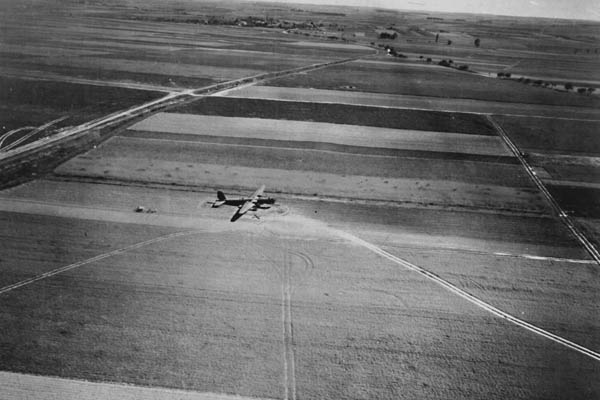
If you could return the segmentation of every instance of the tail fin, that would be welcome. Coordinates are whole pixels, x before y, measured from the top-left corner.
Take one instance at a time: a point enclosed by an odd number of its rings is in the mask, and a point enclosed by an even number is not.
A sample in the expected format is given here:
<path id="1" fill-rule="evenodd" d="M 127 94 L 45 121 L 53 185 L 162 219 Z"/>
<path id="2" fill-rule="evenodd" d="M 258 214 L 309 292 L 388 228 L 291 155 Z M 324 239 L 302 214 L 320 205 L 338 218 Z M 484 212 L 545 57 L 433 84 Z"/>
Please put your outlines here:
<path id="1" fill-rule="evenodd" d="M 217 193 L 217 197 L 219 201 L 224 201 L 226 200 L 226 196 L 225 195 L 222 191 L 218 191 Z"/>

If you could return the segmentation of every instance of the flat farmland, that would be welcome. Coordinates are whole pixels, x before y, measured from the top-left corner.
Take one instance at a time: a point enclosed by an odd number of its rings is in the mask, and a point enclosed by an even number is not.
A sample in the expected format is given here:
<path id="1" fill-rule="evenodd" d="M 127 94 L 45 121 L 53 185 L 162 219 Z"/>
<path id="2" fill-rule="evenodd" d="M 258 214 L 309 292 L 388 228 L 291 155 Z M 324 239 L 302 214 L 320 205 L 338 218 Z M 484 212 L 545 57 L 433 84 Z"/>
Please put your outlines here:
<path id="1" fill-rule="evenodd" d="M 392 247 L 386 249 L 403 257 L 435 273 L 476 296 L 514 315 L 519 315 L 532 323 L 590 348 L 600 348 L 600 325 L 599 320 L 588 316 L 600 314 L 599 295 L 595 289 L 600 283 L 593 260 L 588 264 L 570 262 L 566 260 L 550 260 L 510 258 L 492 254 L 462 253 L 450 250 L 430 249 L 423 249 L 416 251 L 404 248 L 396 249 Z"/>
<path id="2" fill-rule="evenodd" d="M 295 68 L 308 65 L 322 63 L 327 60 L 332 60 L 336 58 L 330 57 L 315 58 L 304 55 L 287 55 L 284 59 L 278 53 L 244 50 L 226 47 L 222 49 L 205 48 L 183 49 L 166 52 L 159 50 L 132 51 L 120 52 L 100 57 L 121 60 L 125 59 L 139 61 L 137 60 L 192 65 L 212 66 L 222 68 L 237 68 L 249 70 L 275 71 Z"/>
<path id="3" fill-rule="evenodd" d="M 81 129 L 72 150 L 23 183 L 0 191 L 0 397 L 19 399 L 185 398 L 234 400 L 271 399 L 575 399 L 600 398 L 600 282 L 596 262 L 566 226 L 565 214 L 558 215 L 526 172 L 528 162 L 585 235 L 598 246 L 599 230 L 596 138 L 599 96 L 565 93 L 443 67 L 419 61 L 417 57 L 447 54 L 475 69 L 523 68 L 537 73 L 548 62 L 547 75 L 595 76 L 593 57 L 572 53 L 597 37 L 596 26 L 553 21 L 492 17 L 423 14 L 351 7 L 181 0 L 173 8 L 156 1 L 51 3 L 44 0 L 31 5 L 8 4 L 1 11 L 0 66 L 7 112 L 22 117 L 17 127 L 30 126 L 41 112 L 40 124 L 72 113 L 82 120 L 148 101 L 114 89 L 134 89 L 152 99 L 167 92 L 173 101 L 116 124 L 114 129 Z M 188 90 L 232 79 L 329 61 L 342 61 L 314 69 L 205 94 Z M 262 184 L 276 201 L 271 207 L 252 210 L 232 223 L 237 207 L 215 203 L 220 190 L 230 199 L 247 196 Z M 398 29 L 398 40 L 379 39 L 376 29 L 387 25 Z M 383 44 L 394 44 L 407 58 L 383 55 Z M 509 148 L 495 118 L 519 148 Z M 84 149 L 87 137 L 99 139 Z"/>
<path id="4" fill-rule="evenodd" d="M 437 159 L 383 157 L 357 154 L 235 145 L 225 145 L 196 142 L 117 137 L 110 140 L 97 149 L 70 160 L 54 172 L 59 176 L 198 187 L 218 187 L 226 182 L 228 187 L 249 189 L 269 180 L 270 191 L 302 195 L 370 199 L 430 205 L 440 205 L 539 213 L 547 210 L 542 198 L 532 186 L 517 165 L 473 162 Z"/>
<path id="5" fill-rule="evenodd" d="M 95 71 L 102 70 L 131 73 L 150 74 L 201 79 L 212 79 L 216 81 L 220 81 L 238 79 L 243 77 L 257 75 L 265 71 L 260 68 L 231 67 L 206 65 L 180 64 L 176 62 L 161 62 L 142 60 L 113 59 L 98 57 L 91 57 L 71 59 L 67 59 L 60 57 L 50 57 L 37 60 L 33 66 L 36 70 L 49 68 L 52 71 L 54 67 L 58 67 L 57 72 L 64 68 L 68 69 L 73 68 Z M 7 63 L 11 67 L 27 67 L 18 61 L 17 63 Z"/>
<path id="6" fill-rule="evenodd" d="M 561 184 L 552 183 L 546 186 L 561 205 L 565 209 L 579 217 L 596 218 L 600 218 L 600 188 L 592 186 L 574 186 L 567 183 Z"/>
<path id="7" fill-rule="evenodd" d="M 600 154 L 600 121 L 586 121 L 536 118 L 532 117 L 499 116 L 493 117 L 502 126 L 513 141 L 521 148 L 530 151 L 534 151 L 567 154 L 595 155 Z"/>
<path id="8" fill-rule="evenodd" d="M 329 226 L 337 227 L 366 235 L 377 244 L 390 245 L 386 240 L 398 235 L 397 241 L 417 248 L 428 247 L 477 251 L 516 253 L 529 253 L 533 255 L 578 258 L 586 258 L 586 254 L 562 227 L 559 221 L 547 215 L 526 215 L 497 212 L 485 212 L 427 207 L 414 207 L 382 202 L 337 202 L 326 199 L 277 194 L 282 204 L 274 209 L 276 214 L 288 210 L 303 216 L 315 218 Z M 89 217 L 100 218 L 86 212 L 87 209 L 106 209 L 123 211 L 112 219 L 106 213 L 102 218 L 109 221 L 136 223 L 149 223 L 160 222 L 159 215 L 178 216 L 189 218 L 221 218 L 231 213 L 232 209 L 210 208 L 210 203 L 215 197 L 214 190 L 205 191 L 184 187 L 164 187 L 147 184 L 124 184 L 120 182 L 106 183 L 82 180 L 74 176 L 63 176 L 58 178 L 36 180 L 1 192 L 0 198 L 4 200 L 4 211 L 14 210 L 8 205 L 21 201 L 42 213 L 52 216 L 64 215 L 79 218 Z M 157 214 L 147 216 L 130 212 L 140 204 L 159 210 Z M 244 195 L 246 190 L 221 188 L 230 196 Z M 195 224 L 184 224 L 178 227 L 192 228 Z M 61 214 L 66 209 L 81 210 Z"/>
<path id="9" fill-rule="evenodd" d="M 510 155 L 499 136 L 426 131 L 422 130 L 391 129 L 385 128 L 360 126 L 348 124 L 338 124 L 258 118 L 207 116 L 173 113 L 159 113 L 131 126 L 131 130 L 218 137 L 223 136 L 244 139 L 255 139 L 276 141 L 319 142 L 350 146 L 460 153 L 496 156 L 506 156 Z"/>
<path id="10" fill-rule="evenodd" d="M 590 184 L 595 184 L 600 182 L 600 161 L 599 157 L 579 156 L 549 154 L 531 153 L 530 158 L 533 165 L 541 167 L 550 174 L 552 180 L 579 182 Z"/>
<path id="11" fill-rule="evenodd" d="M 289 102 L 308 102 L 308 106 L 294 106 L 300 110 L 310 106 L 315 113 L 320 109 L 327 109 L 331 114 L 328 104 L 333 103 L 337 105 L 344 104 L 364 106 L 453 112 L 453 122 L 460 113 L 476 113 L 533 116 L 591 119 L 600 119 L 600 111 L 593 108 L 554 106 L 479 100 L 403 95 L 380 93 L 370 93 L 345 90 L 332 90 L 296 87 L 291 88 L 271 86 L 248 86 L 229 91 L 222 96 L 249 99 L 273 100 Z M 271 105 L 270 110 L 286 109 L 284 105 L 279 107 L 276 103 L 264 102 Z M 191 105 L 198 111 L 205 112 L 208 107 L 199 108 L 200 102 Z M 374 119 L 378 121 L 389 121 L 393 115 L 390 111 L 390 116 Z M 424 124 L 434 120 L 433 114 L 429 114 L 430 118 L 418 123 Z M 244 105 L 250 103 L 247 99 L 244 103 L 237 103 L 236 106 L 245 109 Z M 449 128 L 450 131 L 464 131 L 459 128 Z M 360 122 L 368 120 L 365 116 L 361 115 Z M 442 125 L 448 126 L 451 122 L 446 122 L 438 127 L 438 131 Z M 232 103 L 222 103 L 224 107 Z M 354 112 L 346 117 L 355 116 Z M 313 103 L 319 103 L 318 107 Z"/>
<path id="12" fill-rule="evenodd" d="M 0 47 L 3 56 L 0 65 L 5 69 L 29 71 L 46 71 L 69 77 L 92 79 L 108 84 L 112 81 L 151 84 L 175 88 L 195 88 L 221 81 L 255 75 L 265 72 L 293 68 L 344 57 L 356 56 L 373 50 L 349 46 L 345 53 L 343 44 L 338 50 L 320 51 L 314 54 L 314 48 L 298 46 L 297 54 L 287 54 L 283 58 L 277 50 L 291 47 L 289 38 L 279 32 L 275 35 L 252 34 L 237 27 L 201 27 L 196 24 L 184 24 L 153 21 L 127 20 L 126 13 L 118 18 L 102 18 L 93 12 L 68 6 L 56 8 L 55 15 L 44 14 L 44 9 L 18 9 L 9 6 L 0 16 L 6 31 L 0 40 Z M 27 23 L 32 19 L 37 21 L 35 27 Z"/>
<path id="13" fill-rule="evenodd" d="M 0 77 L 0 134 L 25 126 L 38 126 L 63 116 L 69 116 L 66 120 L 62 121 L 62 125 L 76 125 L 116 111 L 159 98 L 164 94 L 158 92 L 121 88 L 116 88 L 60 82 L 28 80 Z"/>
<path id="14" fill-rule="evenodd" d="M 598 107 L 600 100 L 594 97 L 579 95 L 575 93 L 560 93 L 515 82 L 490 78 L 442 67 L 431 67 L 427 64 L 419 65 L 407 65 L 399 63 L 366 63 L 359 61 L 334 67 L 325 70 L 282 78 L 268 82 L 268 86 L 295 87 L 337 90 L 350 87 L 351 91 L 453 98 L 554 105 L 561 106 Z M 374 73 L 377 79 L 373 79 Z"/>
<path id="15" fill-rule="evenodd" d="M 239 88 L 226 92 L 226 96 L 234 95 L 234 98 L 226 97 L 210 97 L 204 98 L 176 109 L 179 113 L 197 114 L 236 117 L 245 117 L 333 123 L 346 125 L 371 126 L 385 128 L 462 133 L 481 135 L 497 135 L 486 119 L 477 115 L 469 115 L 461 113 L 447 113 L 431 111 L 404 109 L 400 110 L 373 105 L 369 106 L 343 104 L 343 99 L 357 92 L 338 92 L 347 95 L 339 97 L 333 97 L 331 102 L 321 104 L 318 100 L 312 101 L 285 101 L 265 99 L 241 98 L 235 98 Z M 297 90 L 294 88 L 272 88 L 286 92 Z M 262 86 L 251 86 L 247 89 L 254 88 L 261 90 Z"/>
<path id="16" fill-rule="evenodd" d="M 25 77 L 30 76 L 38 79 L 71 83 L 77 83 L 78 79 L 90 80 L 96 86 L 118 87 L 123 86 L 146 85 L 150 90 L 161 91 L 175 91 L 184 88 L 199 88 L 218 83 L 213 77 L 190 76 L 172 76 L 151 72 L 146 73 L 109 70 L 105 69 L 78 67 L 63 65 L 50 65 L 46 63 L 42 64 L 37 62 L 11 62 L 9 66 L 3 66 L 0 71 L 4 76 L 12 76 L 19 75 Z"/>
<path id="17" fill-rule="evenodd" d="M 374 393 L 380 398 L 394 398 L 407 393 L 418 396 L 425 392 L 430 398 L 495 397 L 497 386 L 488 385 L 490 379 L 503 388 L 503 394 L 516 398 L 560 398 L 566 396 L 594 396 L 599 390 L 593 378 L 598 367 L 583 357 L 492 316 L 429 281 L 335 235 L 337 231 L 292 210 L 288 217 L 267 217 L 262 224 L 247 220 L 235 225 L 210 217 L 211 209 L 199 209 L 202 221 L 192 232 L 84 265 L 2 295 L 4 346 L 0 362 L 5 370 L 105 381 L 258 397 L 281 398 L 286 390 L 307 398 L 355 398 Z M 75 224 L 105 223 L 107 233 L 114 232 L 116 221 L 105 220 L 101 211 L 110 206 L 138 220 L 128 235 L 141 239 L 137 232 L 157 224 L 153 217 L 130 213 L 125 203 L 114 202 L 111 189 L 135 201 L 138 192 L 149 198 L 198 199 L 194 192 L 168 196 L 163 189 L 97 187 L 97 196 L 91 196 L 83 186 L 54 181 L 45 183 L 47 193 L 73 193 L 68 202 L 87 207 L 76 222 L 66 215 L 52 221 L 54 235 Z M 533 285 L 534 275 L 521 284 L 518 275 L 490 274 L 484 299 L 501 306 L 505 285 Z M 477 261 L 507 269 L 507 260 L 501 257 L 483 259 L 459 253 L 458 259 L 452 252 L 444 258 L 457 259 L 452 274 L 482 279 L 482 272 L 464 267 Z M 47 199 L 39 182 L 9 191 L 13 199 L 65 202 L 62 198 Z M 10 229 L 14 250 L 3 255 L 3 262 L 19 265 L 14 256 L 28 249 L 28 241 L 18 242 L 15 231 Z M 571 314 L 571 321 L 554 328 L 566 335 L 576 333 L 577 319 Z M 74 247 L 85 247 L 86 236 L 71 235 Z M 429 250 L 402 250 L 402 255 L 428 255 Z M 287 342 L 285 326 L 293 323 L 293 340 Z M 523 317 L 537 322 L 544 313 L 540 305 L 536 315 Z M 10 213 L 16 224 L 29 214 Z M 282 306 L 290 310 L 291 320 L 282 319 Z M 570 269 L 571 273 L 585 279 L 580 267 Z M 516 258 L 509 260 L 514 267 L 527 266 Z M 155 218 L 176 218 L 166 210 Z M 554 362 L 563 365 L 557 372 Z"/>
<path id="18" fill-rule="evenodd" d="M 151 227 L 140 233 L 133 224 L 108 224 L 102 221 L 93 221 L 82 219 L 65 219 L 54 216 L 48 216 L 0 212 L 0 239 L 2 243 L 3 256 L 0 261 L 3 273 L 0 279 L 0 288 L 32 277 L 38 274 L 94 256 L 99 253 L 105 252 L 140 241 L 145 240 L 173 232 L 169 228 Z M 14 235 L 18 232 L 24 236 L 16 241 Z M 115 235 L 113 229 L 118 229 L 119 235 Z"/>

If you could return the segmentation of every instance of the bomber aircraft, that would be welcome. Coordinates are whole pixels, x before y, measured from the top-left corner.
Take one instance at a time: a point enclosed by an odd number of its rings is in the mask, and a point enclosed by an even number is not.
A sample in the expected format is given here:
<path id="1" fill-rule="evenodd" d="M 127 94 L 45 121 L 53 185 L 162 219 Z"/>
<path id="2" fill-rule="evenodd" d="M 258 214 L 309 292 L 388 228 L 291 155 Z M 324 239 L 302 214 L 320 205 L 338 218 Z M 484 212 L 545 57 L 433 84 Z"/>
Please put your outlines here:
<path id="1" fill-rule="evenodd" d="M 263 185 L 253 193 L 251 197 L 247 198 L 227 199 L 225 195 L 222 191 L 217 191 L 217 200 L 212 205 L 213 209 L 224 205 L 235 206 L 239 208 L 232 217 L 230 222 L 234 222 L 249 211 L 255 211 L 259 209 L 267 209 L 271 207 L 262 206 L 276 203 L 275 202 L 275 198 L 265 197 L 264 198 L 263 193 L 265 189 L 265 185 Z"/>

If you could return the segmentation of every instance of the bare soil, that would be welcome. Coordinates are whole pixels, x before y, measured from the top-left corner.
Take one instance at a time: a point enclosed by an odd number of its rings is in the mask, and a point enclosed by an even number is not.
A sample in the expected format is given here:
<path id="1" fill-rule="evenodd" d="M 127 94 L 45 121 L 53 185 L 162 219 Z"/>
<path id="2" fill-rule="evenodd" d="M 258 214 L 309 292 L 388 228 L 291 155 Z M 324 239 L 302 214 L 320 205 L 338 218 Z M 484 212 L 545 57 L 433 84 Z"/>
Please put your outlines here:
<path id="1" fill-rule="evenodd" d="M 486 119 L 480 116 L 457 113 L 441 113 L 443 112 L 403 109 L 396 109 L 329 103 L 284 101 L 214 97 L 207 97 L 176 109 L 177 112 L 195 114 L 289 120 L 322 122 L 361 126 L 369 126 L 398 129 L 415 129 L 427 131 L 434 131 L 464 133 L 480 135 L 495 135 L 495 132 Z"/>
<path id="2" fill-rule="evenodd" d="M 502 116 L 493 117 L 505 129 L 512 140 L 521 148 L 528 151 L 553 152 L 561 154 L 584 154 L 595 155 L 600 154 L 600 138 L 598 134 L 600 130 L 600 121 L 589 121 L 554 119 L 528 117 Z"/>
<path id="3" fill-rule="evenodd" d="M 396 398 L 407 393 L 416 396 L 426 393 L 431 398 L 495 397 L 497 389 L 486 384 L 492 379 L 514 398 L 553 398 L 593 395 L 599 390 L 592 378 L 598 372 L 596 364 L 572 352 L 490 316 L 422 278 L 368 252 L 333 237 L 310 241 L 310 220 L 289 220 L 296 229 L 288 230 L 288 222 L 258 225 L 250 232 L 201 233 L 139 249 L 78 268 L 1 296 L 5 342 L 0 360 L 3 369 L 96 380 L 100 375 L 102 380 L 259 397 L 280 397 L 293 375 L 297 396 L 309 398 L 330 397 L 354 399 L 375 393 L 378 398 Z M 282 275 L 285 267 L 290 273 L 294 366 L 283 366 L 284 338 L 282 334 Z M 12 264 L 16 249 L 3 255 Z M 55 233 L 62 228 L 62 221 L 55 221 Z M 495 281 L 508 279 L 502 273 Z M 289 237 L 278 235 L 283 228 Z"/>
<path id="4" fill-rule="evenodd" d="M 345 90 L 330 90 L 310 88 L 292 87 L 255 86 L 241 87 L 228 93 L 224 96 L 249 99 L 280 100 L 290 102 L 312 102 L 320 103 L 321 107 L 315 107 L 315 114 L 322 107 L 326 108 L 330 107 L 329 103 L 405 109 L 415 109 L 461 113 L 481 113 L 541 116 L 550 117 L 600 119 L 600 111 L 589 108 L 557 106 L 527 104 L 510 102 L 419 96 L 378 93 L 360 92 Z M 386 116 L 383 121 L 391 120 L 391 116 Z M 361 121 L 370 121 L 364 115 Z M 458 131 L 456 127 L 450 131 Z M 236 105 L 243 109 L 242 104 Z M 303 109 L 302 105 L 296 108 Z M 454 114 L 455 117 L 463 114 Z"/>
<path id="5" fill-rule="evenodd" d="M 445 132 L 368 127 L 344 124 L 298 121 L 286 121 L 274 119 L 207 116 L 173 113 L 158 113 L 130 127 L 131 130 L 137 130 L 217 137 L 221 136 L 248 139 L 257 139 L 265 141 L 276 141 L 320 143 L 330 143 L 345 146 L 423 151 L 507 157 L 511 155 L 501 138 L 496 136 L 480 135 Z"/>

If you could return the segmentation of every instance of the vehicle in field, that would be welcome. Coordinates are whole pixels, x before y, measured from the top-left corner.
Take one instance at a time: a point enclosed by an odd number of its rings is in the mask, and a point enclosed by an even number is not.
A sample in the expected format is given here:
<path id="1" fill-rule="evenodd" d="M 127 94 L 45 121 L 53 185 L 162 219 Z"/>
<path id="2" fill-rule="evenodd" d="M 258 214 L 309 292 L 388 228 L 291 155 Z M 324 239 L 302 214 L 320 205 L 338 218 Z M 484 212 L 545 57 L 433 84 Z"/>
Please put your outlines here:
<path id="1" fill-rule="evenodd" d="M 275 198 L 265 197 L 264 198 L 263 193 L 265 189 L 265 185 L 263 185 L 255 191 L 252 196 L 247 198 L 227 199 L 225 195 L 222 191 L 217 191 L 217 200 L 212 205 L 213 209 L 224 205 L 235 206 L 239 208 L 232 217 L 230 222 L 234 222 L 249 211 L 256 211 L 259 209 L 269 209 L 270 207 L 264 205 L 271 205 L 275 203 Z"/>

